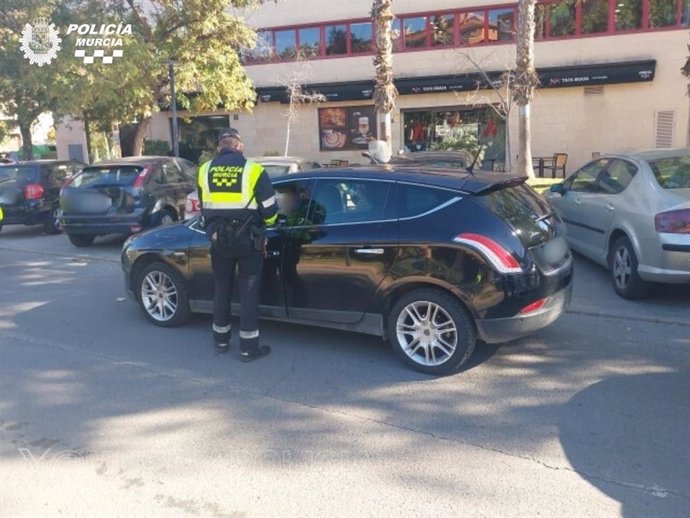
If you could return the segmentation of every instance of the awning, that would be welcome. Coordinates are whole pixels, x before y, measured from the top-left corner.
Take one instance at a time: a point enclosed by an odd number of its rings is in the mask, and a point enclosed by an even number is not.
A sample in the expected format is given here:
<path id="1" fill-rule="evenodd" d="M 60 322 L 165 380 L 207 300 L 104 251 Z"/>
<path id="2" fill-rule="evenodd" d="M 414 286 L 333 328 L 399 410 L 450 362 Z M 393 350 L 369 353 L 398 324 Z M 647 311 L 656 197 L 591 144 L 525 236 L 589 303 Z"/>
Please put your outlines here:
<path id="1" fill-rule="evenodd" d="M 572 66 L 541 68 L 537 70 L 541 88 L 553 88 L 642 82 L 654 81 L 656 60 L 592 64 Z M 459 75 L 446 75 L 396 78 L 395 83 L 400 95 L 411 95 L 450 92 L 462 92 L 480 89 L 487 89 L 491 86 L 478 74 L 463 74 Z M 373 80 L 362 81 L 306 85 L 303 90 L 321 93 L 329 101 L 344 101 L 367 100 L 372 98 L 374 86 Z M 257 87 L 257 94 L 260 102 L 288 102 L 286 87 Z M 500 81 L 501 71 L 491 71 L 486 74 L 491 81 Z"/>

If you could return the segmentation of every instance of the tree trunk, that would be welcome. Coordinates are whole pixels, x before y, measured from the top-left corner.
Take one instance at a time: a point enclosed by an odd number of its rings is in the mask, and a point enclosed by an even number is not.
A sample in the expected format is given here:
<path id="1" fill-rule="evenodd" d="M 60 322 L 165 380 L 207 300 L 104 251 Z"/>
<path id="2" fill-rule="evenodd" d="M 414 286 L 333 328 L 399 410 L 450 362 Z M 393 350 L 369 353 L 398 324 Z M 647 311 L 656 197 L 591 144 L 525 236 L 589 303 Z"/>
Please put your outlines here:
<path id="1" fill-rule="evenodd" d="M 535 177 L 532 165 L 531 147 L 530 107 L 538 81 L 534 64 L 534 35 L 535 25 L 534 21 L 536 0 L 519 0 L 518 7 L 518 20 L 516 54 L 516 75 L 514 85 L 514 99 L 519 108 L 518 116 L 519 120 L 518 156 L 516 174 L 522 176 Z"/>
<path id="2" fill-rule="evenodd" d="M 504 137 L 505 143 L 505 153 L 504 170 L 509 173 L 513 172 L 512 171 L 512 153 L 511 148 L 510 133 L 509 129 L 510 125 L 510 112 L 506 114 L 505 123 Z"/>
<path id="3" fill-rule="evenodd" d="M 532 165 L 531 142 L 531 131 L 530 104 L 523 106 L 519 106 L 519 117 L 518 146 L 519 148 L 517 166 L 517 174 L 521 176 L 536 177 Z"/>
<path id="4" fill-rule="evenodd" d="M 83 118 L 85 136 L 86 144 L 86 154 L 85 159 L 87 164 L 90 164 L 94 162 L 91 159 L 93 155 L 92 147 L 92 143 L 89 119 L 85 114 Z"/>
<path id="5" fill-rule="evenodd" d="M 34 158 L 33 153 L 33 146 L 31 130 L 31 122 L 27 123 L 23 121 L 19 121 L 18 124 L 22 140 L 22 154 L 23 160 L 31 160 Z"/>
<path id="6" fill-rule="evenodd" d="M 392 153 L 391 113 L 395 107 L 395 100 L 398 94 L 393 81 L 393 58 L 392 25 L 394 17 L 392 10 L 392 0 L 375 0 L 372 11 L 372 18 L 375 26 L 376 44 L 376 54 L 374 58 L 375 76 L 375 83 L 374 100 L 376 108 L 378 126 L 377 130 L 378 138 L 386 142 L 391 155 Z"/>
<path id="7" fill-rule="evenodd" d="M 291 123 L 292 123 L 294 107 L 291 100 L 288 108 L 287 123 L 286 132 L 286 136 L 284 152 L 285 157 L 289 156 L 289 147 L 291 132 Z"/>
<path id="8" fill-rule="evenodd" d="M 151 119 L 148 115 L 142 119 L 137 125 L 136 131 L 135 133 L 132 154 L 134 156 L 140 156 L 143 154 L 144 142 L 144 138 L 149 128 Z"/>

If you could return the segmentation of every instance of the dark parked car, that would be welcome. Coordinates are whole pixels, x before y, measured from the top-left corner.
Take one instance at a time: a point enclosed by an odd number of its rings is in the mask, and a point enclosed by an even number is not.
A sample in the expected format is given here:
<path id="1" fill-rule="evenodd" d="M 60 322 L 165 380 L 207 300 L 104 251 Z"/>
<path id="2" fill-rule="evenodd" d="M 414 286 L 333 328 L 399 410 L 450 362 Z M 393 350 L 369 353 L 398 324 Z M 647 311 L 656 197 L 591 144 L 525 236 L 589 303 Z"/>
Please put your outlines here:
<path id="1" fill-rule="evenodd" d="M 572 258 L 563 234 L 563 223 L 540 197 L 520 179 L 496 174 L 433 170 L 381 167 L 329 169 L 286 176 L 274 182 L 281 213 L 278 224 L 269 230 L 263 277 L 261 315 L 266 318 L 362 332 L 387 337 L 398 354 L 415 369 L 436 375 L 455 372 L 472 354 L 477 338 L 490 342 L 506 342 L 544 327 L 560 316 L 569 303 L 573 273 Z M 184 323 L 192 311 L 207 312 L 212 310 L 213 287 L 208 240 L 199 218 L 133 236 L 123 245 L 122 258 L 126 287 L 152 322 L 163 327 Z"/>
<path id="2" fill-rule="evenodd" d="M 184 211 L 187 195 L 195 189 L 197 168 L 193 163 L 178 158 L 149 156 L 145 157 L 134 157 L 103 161 L 87 167 L 67 185 L 62 190 L 60 200 L 63 227 L 71 242 L 77 247 L 90 246 L 97 236 L 111 234 L 132 234 L 148 228 L 184 219 Z"/>
<path id="3" fill-rule="evenodd" d="M 0 229 L 5 225 L 17 224 L 28 225 L 43 225 L 47 233 L 54 234 L 61 232 L 59 213 L 59 193 L 63 184 L 80 171 L 85 165 L 72 161 L 42 160 L 36 160 L 4 165 L 0 165 L 0 204 L 4 217 L 0 224 Z"/>

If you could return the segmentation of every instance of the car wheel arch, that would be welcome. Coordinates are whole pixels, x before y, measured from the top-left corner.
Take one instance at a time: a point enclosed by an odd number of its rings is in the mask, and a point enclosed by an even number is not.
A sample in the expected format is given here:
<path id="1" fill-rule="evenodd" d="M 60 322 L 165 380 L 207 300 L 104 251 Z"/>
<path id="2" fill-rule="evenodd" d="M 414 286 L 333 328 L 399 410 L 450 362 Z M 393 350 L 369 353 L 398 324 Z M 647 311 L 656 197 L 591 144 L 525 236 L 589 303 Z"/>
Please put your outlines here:
<path id="1" fill-rule="evenodd" d="M 636 235 L 628 230 L 621 227 L 615 227 L 609 234 L 607 242 L 606 259 L 606 264 L 607 270 L 610 266 L 611 256 L 613 251 L 613 247 L 617 240 L 622 237 L 627 237 L 631 243 L 638 260 L 642 258 L 640 247 Z"/>
<path id="2" fill-rule="evenodd" d="M 388 292 L 385 296 L 385 300 L 383 308 L 383 315 L 387 318 L 390 312 L 400 298 L 413 291 L 423 289 L 433 289 L 454 296 L 461 304 L 471 317 L 475 326 L 474 322 L 479 316 L 469 302 L 460 291 L 442 283 L 431 279 L 415 279 L 395 284 L 388 287 Z"/>
<path id="3" fill-rule="evenodd" d="M 135 260 L 130 271 L 130 288 L 134 294 L 138 303 L 139 301 L 139 295 L 136 288 L 138 279 L 146 267 L 155 262 L 161 262 L 175 269 L 186 282 L 189 280 L 187 272 L 180 270 L 177 265 L 166 259 L 166 257 L 157 253 L 150 252 L 152 253 L 146 253 Z"/>

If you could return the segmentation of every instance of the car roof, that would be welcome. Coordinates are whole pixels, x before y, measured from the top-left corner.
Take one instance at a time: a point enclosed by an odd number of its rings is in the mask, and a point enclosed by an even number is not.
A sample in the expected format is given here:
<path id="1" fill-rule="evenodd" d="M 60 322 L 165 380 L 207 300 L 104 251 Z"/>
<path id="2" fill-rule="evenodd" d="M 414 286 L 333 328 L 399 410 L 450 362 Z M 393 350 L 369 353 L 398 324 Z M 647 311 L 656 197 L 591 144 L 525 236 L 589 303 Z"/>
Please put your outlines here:
<path id="1" fill-rule="evenodd" d="M 251 157 L 248 159 L 261 164 L 282 164 L 289 165 L 294 163 L 307 162 L 308 160 L 302 157 L 294 157 L 290 156 L 286 157 L 280 156 L 274 157 Z"/>
<path id="2" fill-rule="evenodd" d="M 631 153 L 629 154 L 635 158 L 647 161 L 680 156 L 690 156 L 690 148 L 669 148 L 665 149 L 653 149 L 643 150 Z"/>
<path id="3" fill-rule="evenodd" d="M 72 160 L 68 160 L 46 159 L 37 159 L 35 160 L 24 161 L 5 163 L 0 163 L 0 166 L 11 166 L 34 165 L 62 164 L 72 163 L 78 161 Z"/>
<path id="4" fill-rule="evenodd" d="M 472 173 L 462 169 L 427 167 L 417 164 L 412 166 L 393 164 L 384 164 L 382 165 L 375 165 L 320 169 L 316 171 L 295 173 L 275 181 L 290 181 L 302 178 L 355 178 L 398 181 L 471 192 L 478 192 L 492 185 L 505 183 L 517 178 L 507 173 L 495 173 L 479 171 Z"/>
<path id="5" fill-rule="evenodd" d="M 159 162 L 169 160 L 175 157 L 165 156 L 134 156 L 130 157 L 125 157 L 114 159 L 103 160 L 90 165 L 89 167 L 98 166 L 134 165 L 145 165 L 154 162 Z"/>

